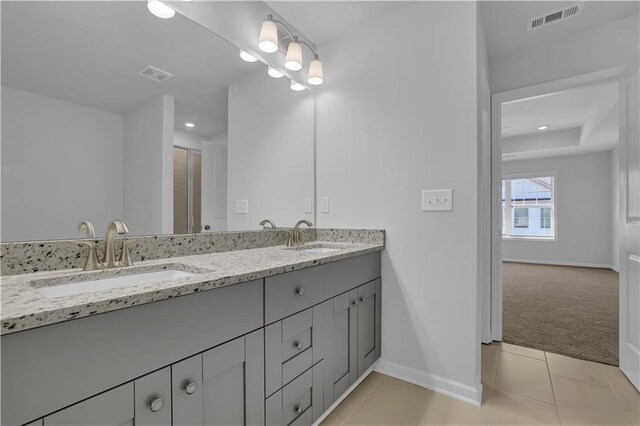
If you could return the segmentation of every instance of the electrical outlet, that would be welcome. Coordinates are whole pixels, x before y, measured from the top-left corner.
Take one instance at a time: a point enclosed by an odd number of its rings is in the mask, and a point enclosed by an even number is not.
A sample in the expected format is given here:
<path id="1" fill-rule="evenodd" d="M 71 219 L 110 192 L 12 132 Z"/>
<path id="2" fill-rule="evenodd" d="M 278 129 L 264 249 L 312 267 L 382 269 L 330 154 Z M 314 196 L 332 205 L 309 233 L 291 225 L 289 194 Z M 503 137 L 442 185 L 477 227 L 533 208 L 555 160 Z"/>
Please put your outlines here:
<path id="1" fill-rule="evenodd" d="M 329 213 L 330 209 L 329 197 L 322 197 L 321 200 L 321 213 Z"/>
<path id="2" fill-rule="evenodd" d="M 304 213 L 312 213 L 312 202 L 311 198 L 305 198 L 304 203 L 305 208 L 304 209 Z"/>
<path id="3" fill-rule="evenodd" d="M 248 200 L 236 200 L 235 203 L 235 213 L 238 214 L 248 214 Z"/>
<path id="4" fill-rule="evenodd" d="M 453 189 L 445 189 L 443 190 L 422 190 L 422 212 L 433 211 L 453 211 Z"/>

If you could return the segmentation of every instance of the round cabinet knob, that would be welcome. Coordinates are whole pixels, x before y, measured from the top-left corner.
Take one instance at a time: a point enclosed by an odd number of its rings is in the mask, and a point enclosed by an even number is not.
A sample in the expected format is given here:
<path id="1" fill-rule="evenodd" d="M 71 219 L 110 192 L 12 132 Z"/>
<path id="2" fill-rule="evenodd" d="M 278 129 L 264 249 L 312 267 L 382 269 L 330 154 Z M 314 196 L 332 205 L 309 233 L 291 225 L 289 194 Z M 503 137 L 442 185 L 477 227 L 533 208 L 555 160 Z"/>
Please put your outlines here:
<path id="1" fill-rule="evenodd" d="M 294 409 L 297 414 L 301 414 L 304 410 L 303 406 L 299 404 L 297 404 Z"/>
<path id="2" fill-rule="evenodd" d="M 303 342 L 299 341 L 295 341 L 297 342 L 294 342 L 294 346 L 299 350 L 302 350 L 304 346 Z"/>
<path id="3" fill-rule="evenodd" d="M 163 406 L 163 401 L 161 398 L 157 397 L 158 398 L 153 399 L 150 404 L 150 410 L 153 412 L 157 412 L 161 410 Z"/>
<path id="4" fill-rule="evenodd" d="M 297 287 L 295 291 L 298 296 L 302 296 L 304 293 L 304 288 L 300 287 Z"/>
<path id="5" fill-rule="evenodd" d="M 197 389 L 197 386 L 195 382 L 189 382 L 185 385 L 184 389 L 186 393 L 186 394 L 190 395 L 194 393 Z"/>
<path id="6" fill-rule="evenodd" d="M 359 299 L 360 302 L 363 302 L 364 301 L 364 297 L 362 296 L 360 296 Z"/>
<path id="7" fill-rule="evenodd" d="M 351 305 L 356 306 L 357 304 L 356 298 L 355 300 L 354 298 L 351 302 Z"/>

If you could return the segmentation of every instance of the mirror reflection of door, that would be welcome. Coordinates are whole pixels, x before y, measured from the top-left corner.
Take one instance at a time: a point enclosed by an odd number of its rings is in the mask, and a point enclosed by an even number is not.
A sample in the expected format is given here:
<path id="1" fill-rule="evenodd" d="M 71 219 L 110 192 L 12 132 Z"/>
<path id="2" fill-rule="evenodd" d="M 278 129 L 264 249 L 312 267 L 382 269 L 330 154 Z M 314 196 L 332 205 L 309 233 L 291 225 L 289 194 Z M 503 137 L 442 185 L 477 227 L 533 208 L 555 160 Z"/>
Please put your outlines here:
<path id="1" fill-rule="evenodd" d="M 176 146 L 173 147 L 173 180 L 174 228 L 173 232 L 176 234 L 195 233 L 200 233 L 202 228 L 201 221 L 201 155 L 200 151 Z"/>

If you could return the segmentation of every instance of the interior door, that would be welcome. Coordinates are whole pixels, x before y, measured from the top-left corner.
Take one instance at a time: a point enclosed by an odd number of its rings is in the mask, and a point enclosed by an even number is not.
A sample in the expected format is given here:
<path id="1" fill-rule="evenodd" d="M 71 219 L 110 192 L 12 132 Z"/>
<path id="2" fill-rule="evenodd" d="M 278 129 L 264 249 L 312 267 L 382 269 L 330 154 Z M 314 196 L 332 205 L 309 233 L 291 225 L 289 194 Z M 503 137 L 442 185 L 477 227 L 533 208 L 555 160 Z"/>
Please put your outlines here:
<path id="1" fill-rule="evenodd" d="M 620 302 L 619 306 L 620 318 L 619 333 L 620 339 L 619 360 L 621 370 L 640 391 L 640 122 L 640 91 L 639 60 L 637 55 L 629 66 L 620 83 L 619 111 L 620 115 L 619 151 L 620 179 L 619 239 L 620 249 Z"/>

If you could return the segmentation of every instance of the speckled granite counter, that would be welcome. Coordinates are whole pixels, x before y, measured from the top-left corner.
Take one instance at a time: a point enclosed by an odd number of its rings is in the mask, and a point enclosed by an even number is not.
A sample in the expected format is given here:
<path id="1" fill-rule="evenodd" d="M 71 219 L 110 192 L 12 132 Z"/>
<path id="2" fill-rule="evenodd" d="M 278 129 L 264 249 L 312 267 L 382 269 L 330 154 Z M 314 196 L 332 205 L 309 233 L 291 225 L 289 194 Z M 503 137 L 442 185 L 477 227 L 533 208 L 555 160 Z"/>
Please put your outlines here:
<path id="1" fill-rule="evenodd" d="M 315 253 L 289 249 L 283 246 L 276 246 L 153 260 L 136 263 L 133 267 L 108 270 L 108 275 L 130 274 L 134 268 L 137 273 L 165 269 L 178 269 L 195 274 L 191 276 L 152 284 L 144 284 L 47 299 L 34 285 L 47 281 L 50 285 L 59 278 L 67 281 L 72 275 L 75 282 L 85 275 L 96 273 L 74 269 L 26 274 L 3 277 L 1 284 L 1 306 L 0 319 L 2 323 L 1 333 L 6 334 L 92 315 L 216 288 L 319 265 L 382 250 L 384 246 L 384 240 L 373 243 L 314 241 L 308 245 L 324 244 L 340 249 L 329 253 Z"/>

